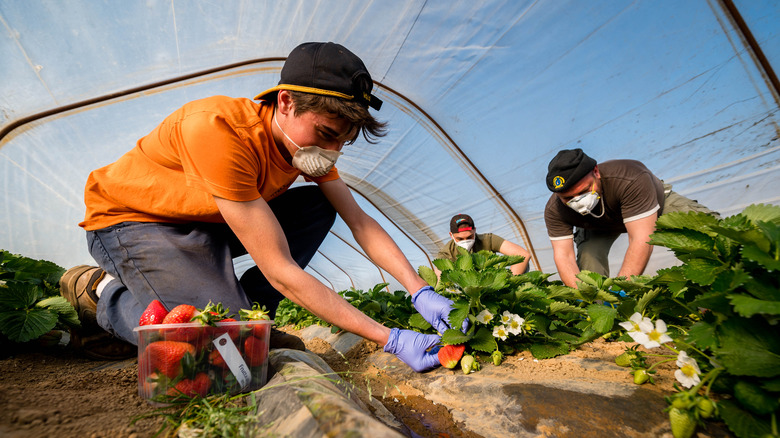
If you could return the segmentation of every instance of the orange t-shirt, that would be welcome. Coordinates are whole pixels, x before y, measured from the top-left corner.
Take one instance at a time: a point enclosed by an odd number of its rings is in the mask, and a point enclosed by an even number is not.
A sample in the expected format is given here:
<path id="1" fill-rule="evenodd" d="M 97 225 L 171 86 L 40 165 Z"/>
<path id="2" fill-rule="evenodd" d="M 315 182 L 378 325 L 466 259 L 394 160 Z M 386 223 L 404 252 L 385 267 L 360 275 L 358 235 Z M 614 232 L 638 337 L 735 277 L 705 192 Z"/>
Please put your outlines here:
<path id="1" fill-rule="evenodd" d="M 85 190 L 86 217 L 79 225 L 87 230 L 95 230 L 127 221 L 176 223 L 197 222 L 224 222 L 213 198 L 215 196 L 235 201 L 251 201 L 261 197 L 268 201 L 285 191 L 301 173 L 285 161 L 274 142 L 271 127 L 274 106 L 266 101 L 254 102 L 250 99 L 216 96 L 190 102 L 171 114 L 149 134 L 138 141 L 135 147 L 113 163 L 91 172 Z M 335 168 L 320 178 L 305 178 L 316 183 L 340 178 Z"/>

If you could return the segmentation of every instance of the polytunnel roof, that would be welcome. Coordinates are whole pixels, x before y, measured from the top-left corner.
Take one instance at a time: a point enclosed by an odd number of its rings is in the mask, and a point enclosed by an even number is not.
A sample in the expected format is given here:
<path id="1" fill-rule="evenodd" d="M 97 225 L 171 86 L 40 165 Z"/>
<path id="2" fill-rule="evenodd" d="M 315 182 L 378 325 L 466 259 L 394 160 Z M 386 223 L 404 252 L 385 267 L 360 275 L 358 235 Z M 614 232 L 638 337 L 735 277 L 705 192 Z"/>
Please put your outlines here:
<path id="1" fill-rule="evenodd" d="M 306 41 L 333 41 L 343 44 L 365 61 L 384 105 L 376 117 L 389 123 L 389 134 L 374 146 L 360 141 L 346 149 L 337 166 L 361 205 L 389 231 L 414 266 L 427 265 L 448 238 L 448 220 L 456 213 L 470 213 L 480 232 L 492 232 L 532 250 L 532 269 L 556 272 L 542 210 L 549 195 L 544 180 L 549 160 L 562 148 L 580 147 L 599 161 L 620 158 L 638 159 L 678 191 L 728 216 L 753 203 L 778 203 L 780 176 L 777 71 L 780 60 L 780 6 L 775 0 L 638 0 L 630 2 L 393 0 L 205 1 L 196 0 L 127 2 L 12 0 L 0 3 L 0 95 L 1 249 L 69 267 L 91 261 L 79 223 L 84 217 L 83 192 L 88 172 L 116 160 L 171 112 L 188 101 L 217 94 L 248 98 L 277 83 L 284 58 L 294 46 Z M 388 280 L 391 291 L 402 287 L 368 260 L 340 219 L 307 270 L 335 289 L 367 289 Z M 657 249 L 646 272 L 676 263 L 671 255 Z M 621 262 L 626 243 L 620 239 L 610 253 L 614 276 Z"/>

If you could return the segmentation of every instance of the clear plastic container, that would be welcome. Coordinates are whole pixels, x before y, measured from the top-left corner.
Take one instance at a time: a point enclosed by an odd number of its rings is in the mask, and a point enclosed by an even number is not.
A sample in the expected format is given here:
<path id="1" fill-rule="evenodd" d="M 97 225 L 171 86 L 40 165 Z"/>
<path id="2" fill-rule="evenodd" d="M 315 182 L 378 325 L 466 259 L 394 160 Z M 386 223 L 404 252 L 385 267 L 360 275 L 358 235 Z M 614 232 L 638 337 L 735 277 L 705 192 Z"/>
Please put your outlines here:
<path id="1" fill-rule="evenodd" d="M 219 322 L 216 327 L 202 325 L 198 323 L 145 325 L 134 328 L 138 341 L 138 395 L 157 407 L 168 405 L 177 397 L 203 396 L 226 393 L 235 394 L 252 391 L 261 387 L 266 383 L 268 363 L 268 346 L 272 321 L 254 321 Z"/>

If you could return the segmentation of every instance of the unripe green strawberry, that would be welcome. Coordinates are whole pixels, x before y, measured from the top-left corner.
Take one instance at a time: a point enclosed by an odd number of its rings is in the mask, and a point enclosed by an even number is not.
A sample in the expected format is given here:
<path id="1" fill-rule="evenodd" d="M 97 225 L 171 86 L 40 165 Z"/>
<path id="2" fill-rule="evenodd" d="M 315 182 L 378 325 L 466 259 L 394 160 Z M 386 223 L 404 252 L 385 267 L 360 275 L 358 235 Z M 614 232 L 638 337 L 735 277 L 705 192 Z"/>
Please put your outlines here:
<path id="1" fill-rule="evenodd" d="M 680 392 L 668 398 L 670 404 L 675 408 L 682 410 L 687 410 L 695 406 L 696 402 L 694 396 L 686 392 Z"/>
<path id="2" fill-rule="evenodd" d="M 711 417 L 715 414 L 716 408 L 715 403 L 710 400 L 703 397 L 698 399 L 697 404 L 697 411 L 700 417 L 705 419 Z"/>
<path id="3" fill-rule="evenodd" d="M 503 360 L 503 354 L 498 350 L 496 350 L 492 353 L 491 358 L 493 363 L 497 366 L 501 365 L 501 364 Z"/>
<path id="4" fill-rule="evenodd" d="M 628 352 L 624 352 L 616 357 L 615 359 L 615 363 L 620 366 L 622 367 L 626 367 L 630 366 L 631 358 L 631 357 Z"/>
<path id="5" fill-rule="evenodd" d="M 674 438 L 691 438 L 696 428 L 696 420 L 690 411 L 677 409 L 678 408 L 672 408 L 669 412 L 669 416 L 672 434 L 673 434 Z"/>
<path id="6" fill-rule="evenodd" d="M 635 384 L 640 385 L 645 383 L 650 379 L 650 375 L 648 374 L 646 370 L 640 369 L 634 371 L 634 379 L 633 379 Z"/>
<path id="7" fill-rule="evenodd" d="M 468 354 L 464 355 L 463 355 L 460 361 L 462 369 L 464 373 L 465 374 L 469 374 L 472 370 L 474 367 L 475 360 L 473 356 Z"/>

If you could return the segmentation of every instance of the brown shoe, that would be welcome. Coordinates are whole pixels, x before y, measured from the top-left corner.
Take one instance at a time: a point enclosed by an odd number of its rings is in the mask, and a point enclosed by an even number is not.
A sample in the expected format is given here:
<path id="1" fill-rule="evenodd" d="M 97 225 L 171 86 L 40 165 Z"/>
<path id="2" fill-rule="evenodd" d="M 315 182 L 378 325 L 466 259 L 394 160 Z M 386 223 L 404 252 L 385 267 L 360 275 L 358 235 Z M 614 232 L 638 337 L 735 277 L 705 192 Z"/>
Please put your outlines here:
<path id="1" fill-rule="evenodd" d="M 60 280 L 60 293 L 73 306 L 77 313 L 81 324 L 80 328 L 71 330 L 70 346 L 83 352 L 87 357 L 98 360 L 119 360 L 131 358 L 137 355 L 137 347 L 131 344 L 114 337 L 97 324 L 96 315 L 98 297 L 96 293 L 97 286 L 105 276 L 105 271 L 100 268 L 86 265 L 81 265 L 67 270 Z"/>
<path id="2" fill-rule="evenodd" d="M 98 298 L 95 292 L 98 284 L 105 277 L 105 271 L 100 268 L 86 265 L 81 265 L 70 269 L 64 273 L 60 280 L 60 293 L 75 309 L 82 324 L 82 328 L 87 328 L 88 326 L 97 325 L 96 316 L 96 310 Z"/>
<path id="3" fill-rule="evenodd" d="M 269 349 L 276 349 L 285 348 L 303 351 L 306 349 L 304 342 L 298 337 L 278 330 L 272 327 L 269 337 Z"/>

